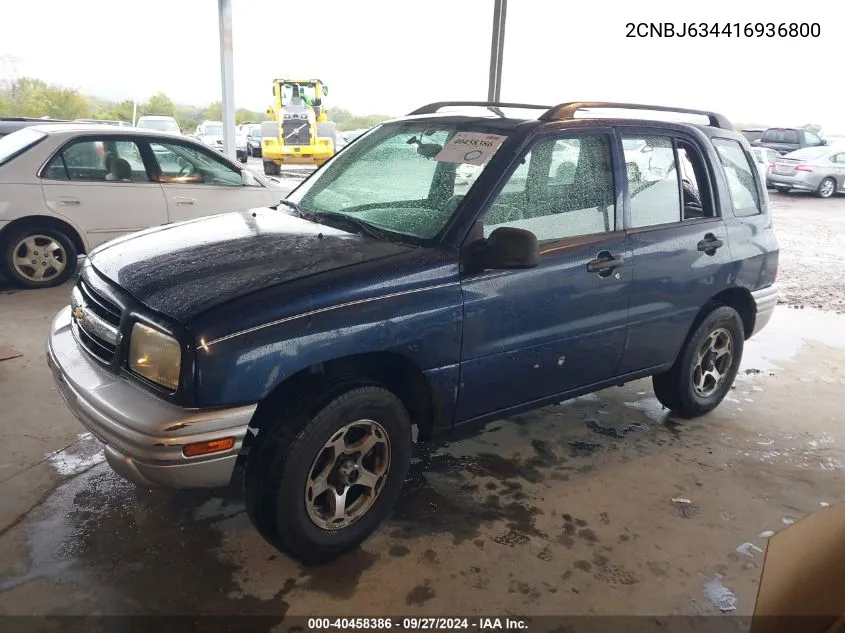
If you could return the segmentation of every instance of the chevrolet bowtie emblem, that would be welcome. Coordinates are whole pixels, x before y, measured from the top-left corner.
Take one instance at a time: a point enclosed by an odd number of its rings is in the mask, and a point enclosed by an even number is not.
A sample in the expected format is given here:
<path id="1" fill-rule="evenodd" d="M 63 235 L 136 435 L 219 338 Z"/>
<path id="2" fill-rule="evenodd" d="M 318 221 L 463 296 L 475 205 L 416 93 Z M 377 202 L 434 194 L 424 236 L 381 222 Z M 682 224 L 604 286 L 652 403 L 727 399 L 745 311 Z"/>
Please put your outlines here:
<path id="1" fill-rule="evenodd" d="M 74 318 L 78 321 L 82 319 L 84 317 L 85 313 L 85 312 L 82 307 L 76 307 L 73 312 L 72 314 Z"/>

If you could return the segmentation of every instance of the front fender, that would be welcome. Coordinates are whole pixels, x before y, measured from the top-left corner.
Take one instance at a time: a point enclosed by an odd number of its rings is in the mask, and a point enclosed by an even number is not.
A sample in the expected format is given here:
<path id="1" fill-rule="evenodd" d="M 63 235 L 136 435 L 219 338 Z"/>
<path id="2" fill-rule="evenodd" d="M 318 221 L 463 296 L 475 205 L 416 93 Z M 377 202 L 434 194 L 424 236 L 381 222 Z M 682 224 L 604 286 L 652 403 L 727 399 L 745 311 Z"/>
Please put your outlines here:
<path id="1" fill-rule="evenodd" d="M 400 292 L 360 302 L 354 302 L 308 312 L 228 336 L 197 348 L 195 403 L 201 407 L 226 406 L 259 402 L 286 379 L 302 370 L 317 364 L 353 355 L 387 351 L 405 356 L 424 372 L 459 363 L 462 317 L 460 285 L 456 280 L 408 292 Z"/>

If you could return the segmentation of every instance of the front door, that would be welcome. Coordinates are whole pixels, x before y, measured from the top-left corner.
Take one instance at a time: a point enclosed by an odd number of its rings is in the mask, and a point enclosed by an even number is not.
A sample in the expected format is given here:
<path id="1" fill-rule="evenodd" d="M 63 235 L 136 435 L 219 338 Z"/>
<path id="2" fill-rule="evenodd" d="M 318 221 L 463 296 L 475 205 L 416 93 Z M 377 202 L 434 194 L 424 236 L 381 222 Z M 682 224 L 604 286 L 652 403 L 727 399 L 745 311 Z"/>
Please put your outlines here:
<path id="1" fill-rule="evenodd" d="M 151 178 L 136 142 L 130 138 L 90 135 L 74 139 L 64 146 L 51 160 L 41 173 L 42 191 L 46 205 L 54 212 L 69 219 L 72 224 L 81 227 L 90 248 L 126 233 L 166 223 L 168 219 L 167 208 L 161 186 Z"/>
<path id="2" fill-rule="evenodd" d="M 632 251 L 633 282 L 631 292 L 630 334 L 620 368 L 621 373 L 640 371 L 673 362 L 699 312 L 713 296 L 730 285 L 731 258 L 726 225 L 714 210 L 714 186 L 706 163 L 696 143 L 682 137 L 622 132 L 622 143 L 645 142 L 654 161 L 667 167 L 645 179 L 629 171 L 628 177 L 630 238 Z"/>
<path id="3" fill-rule="evenodd" d="M 159 177 L 167 202 L 170 221 L 176 222 L 219 213 L 238 211 L 277 204 L 282 196 L 272 192 L 256 181 L 249 185 L 245 184 L 240 169 L 230 164 L 212 151 L 199 148 L 192 144 L 176 141 L 151 139 L 149 145 L 158 167 Z"/>
<path id="4" fill-rule="evenodd" d="M 515 170 L 465 245 L 503 225 L 532 231 L 538 239 L 541 253 L 539 265 L 534 269 L 482 272 L 462 278 L 464 315 L 458 423 L 606 380 L 615 375 L 625 342 L 631 274 L 627 238 L 621 226 L 621 214 L 617 218 L 610 133 L 606 129 L 537 141 Z"/>

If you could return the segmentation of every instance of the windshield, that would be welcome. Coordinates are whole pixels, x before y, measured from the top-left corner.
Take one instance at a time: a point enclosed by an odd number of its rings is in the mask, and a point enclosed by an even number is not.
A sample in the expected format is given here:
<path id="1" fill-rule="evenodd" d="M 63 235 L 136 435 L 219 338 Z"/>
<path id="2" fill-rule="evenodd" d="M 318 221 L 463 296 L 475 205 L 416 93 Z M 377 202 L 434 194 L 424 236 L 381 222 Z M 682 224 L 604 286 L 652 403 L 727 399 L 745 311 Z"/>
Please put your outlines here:
<path id="1" fill-rule="evenodd" d="M 420 240 L 428 240 L 437 236 L 453 215 L 462 199 L 506 137 L 501 130 L 482 123 L 457 125 L 428 121 L 384 124 L 356 142 L 293 192 L 288 199 L 317 214 L 346 216 L 382 230 Z M 477 165 L 476 170 L 459 170 L 464 165 Z"/>
<path id="2" fill-rule="evenodd" d="M 257 125 L 250 127 L 247 133 L 251 136 L 255 138 L 261 138 L 261 127 L 260 125 Z"/>
<path id="3" fill-rule="evenodd" d="M 830 150 L 826 148 L 825 149 L 813 148 L 804 148 L 787 154 L 785 158 L 804 160 L 812 160 L 820 158 L 827 154 Z"/>
<path id="4" fill-rule="evenodd" d="M 136 127 L 157 130 L 159 131 L 178 132 L 179 128 L 175 121 L 158 119 L 148 119 L 144 120 L 139 120 Z"/>
<path id="5" fill-rule="evenodd" d="M 13 133 L 0 137 L 0 165 L 4 164 L 30 147 L 41 141 L 47 135 L 42 132 L 37 131 L 27 128 L 25 128 Z"/>
<path id="6" fill-rule="evenodd" d="M 204 134 L 214 136 L 223 136 L 223 130 L 222 125 L 206 125 L 204 128 Z"/>

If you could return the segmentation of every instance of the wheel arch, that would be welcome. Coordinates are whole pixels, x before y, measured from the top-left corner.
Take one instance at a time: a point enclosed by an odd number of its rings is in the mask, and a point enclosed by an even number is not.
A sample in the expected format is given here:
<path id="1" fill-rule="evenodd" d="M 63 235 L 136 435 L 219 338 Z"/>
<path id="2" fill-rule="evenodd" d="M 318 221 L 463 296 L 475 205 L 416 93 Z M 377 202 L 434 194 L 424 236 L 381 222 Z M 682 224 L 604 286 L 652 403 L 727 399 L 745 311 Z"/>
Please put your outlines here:
<path id="1" fill-rule="evenodd" d="M 259 403 L 249 426 L 256 431 L 247 434 L 239 461 L 240 465 L 258 440 L 268 435 L 266 429 L 278 422 L 279 412 L 303 394 L 318 394 L 324 386 L 339 382 L 361 381 L 382 386 L 396 395 L 407 409 L 412 423 L 417 426 L 418 440 L 425 441 L 431 438 L 438 415 L 435 392 L 430 381 L 413 360 L 399 353 L 390 351 L 380 351 L 355 354 L 313 364 L 300 370 L 277 384 Z"/>
<path id="2" fill-rule="evenodd" d="M 86 255 L 88 250 L 84 239 L 79 231 L 72 225 L 66 221 L 52 216 L 40 215 L 31 215 L 15 219 L 0 229 L 0 244 L 2 244 L 9 235 L 16 230 L 29 225 L 51 227 L 61 231 L 67 235 L 72 241 L 79 255 Z"/>
<path id="3" fill-rule="evenodd" d="M 712 310 L 721 306 L 731 307 L 737 311 L 741 318 L 743 326 L 745 339 L 748 340 L 753 332 L 756 319 L 756 304 L 750 291 L 743 287 L 734 287 L 723 290 L 711 297 L 700 310 L 689 330 L 685 342 Z"/>

